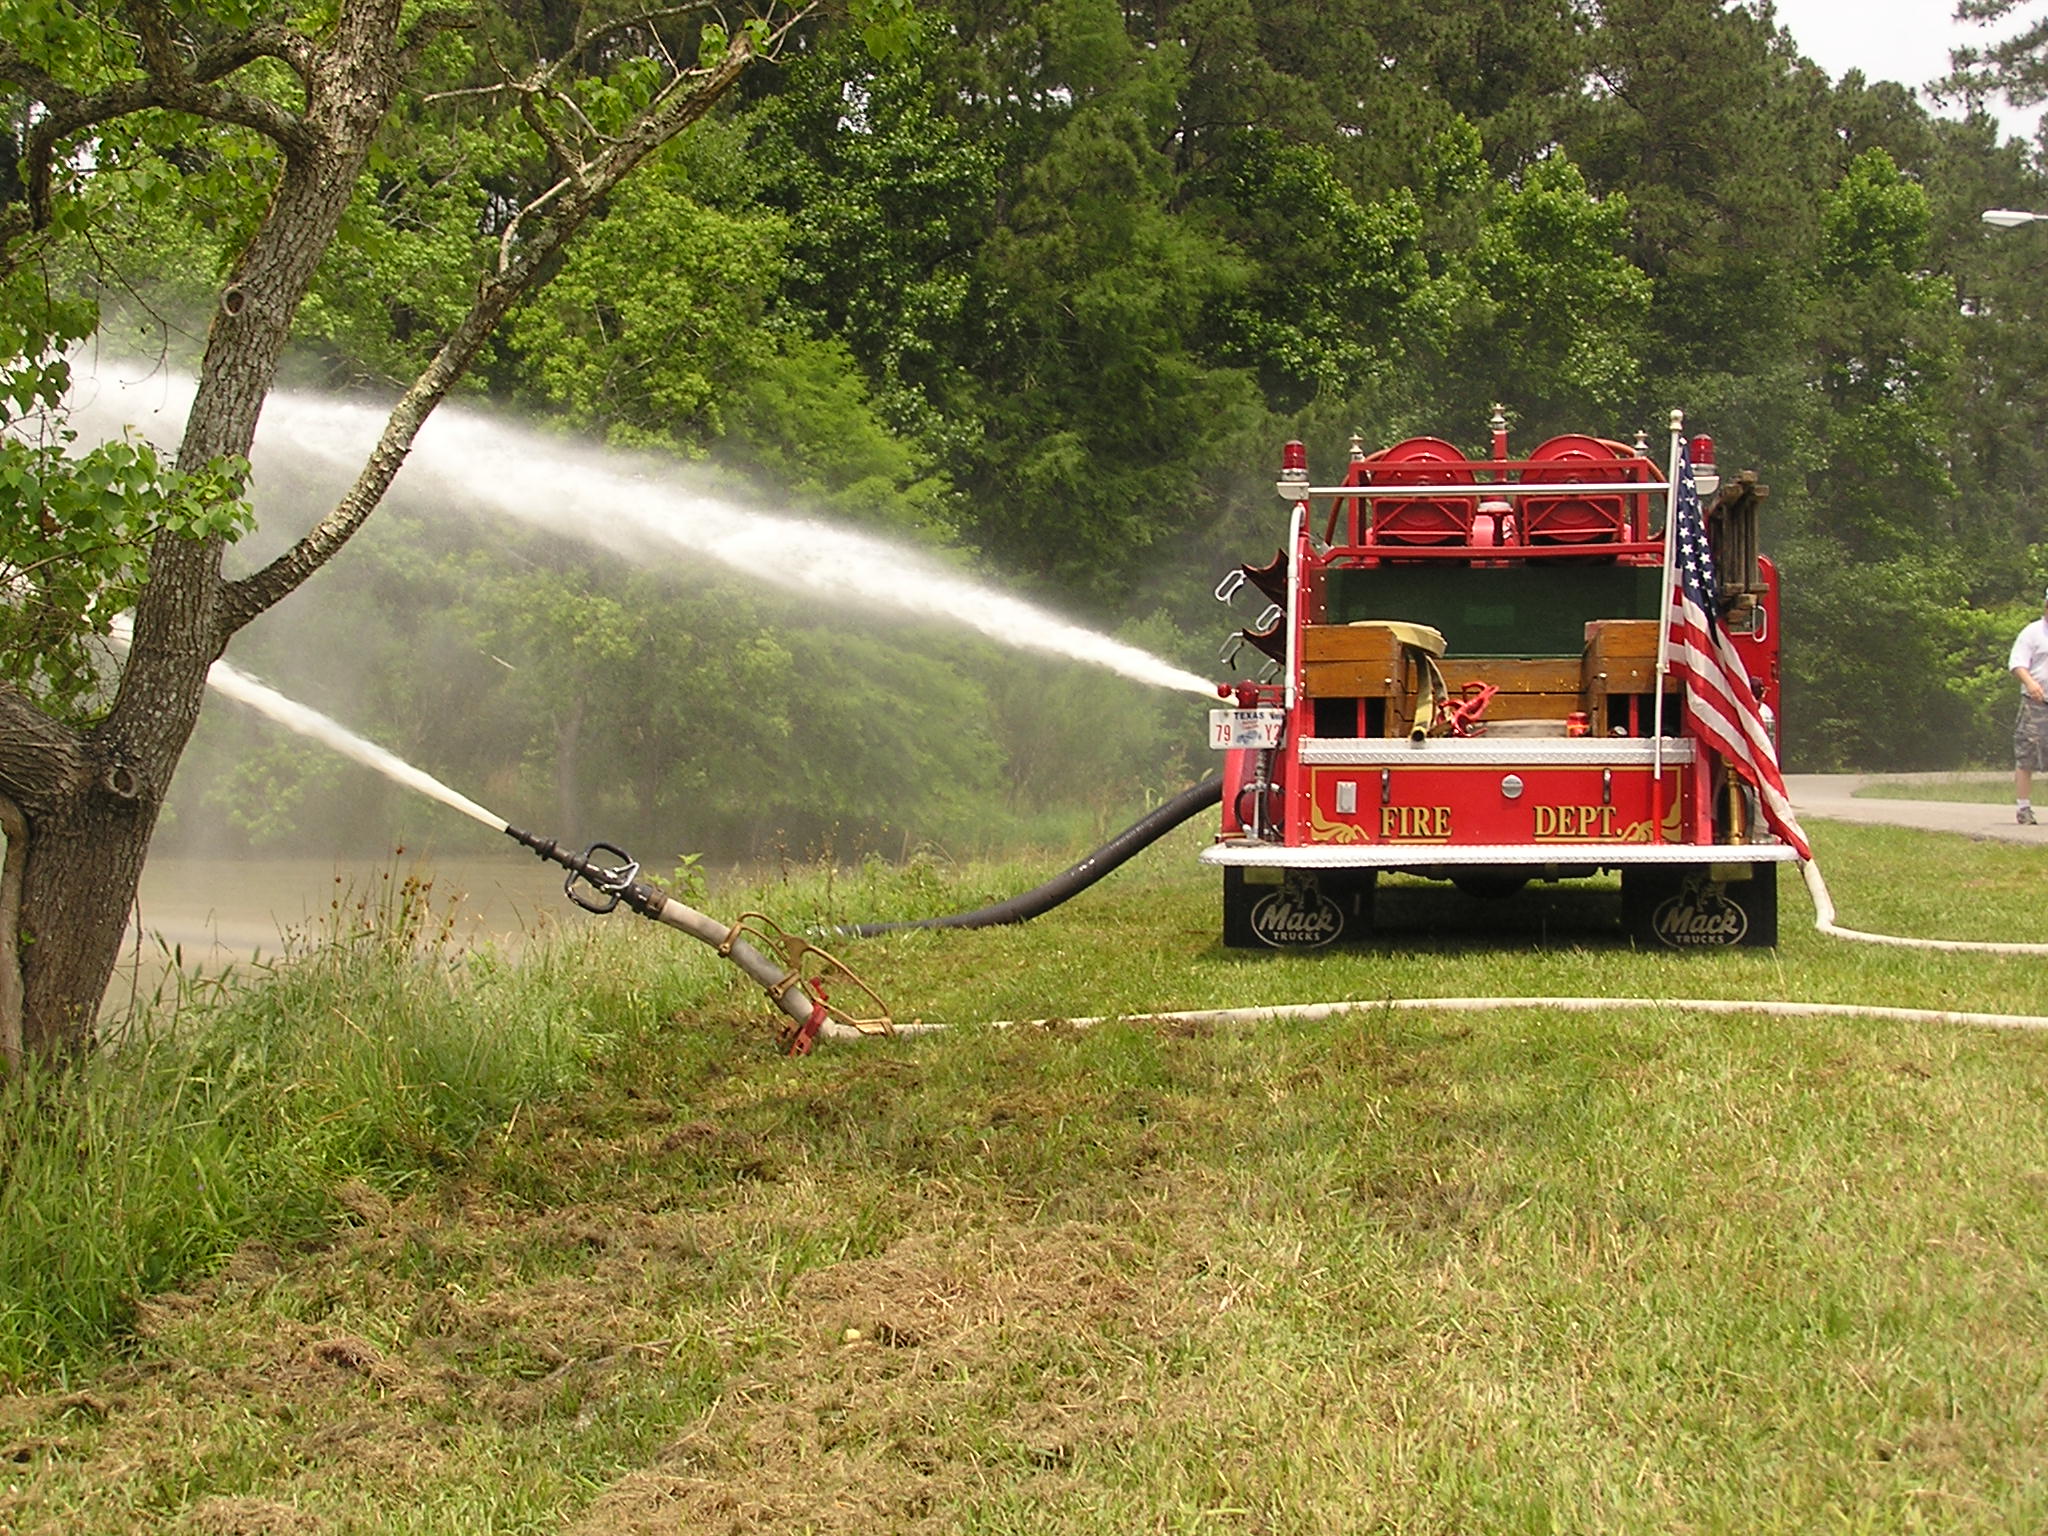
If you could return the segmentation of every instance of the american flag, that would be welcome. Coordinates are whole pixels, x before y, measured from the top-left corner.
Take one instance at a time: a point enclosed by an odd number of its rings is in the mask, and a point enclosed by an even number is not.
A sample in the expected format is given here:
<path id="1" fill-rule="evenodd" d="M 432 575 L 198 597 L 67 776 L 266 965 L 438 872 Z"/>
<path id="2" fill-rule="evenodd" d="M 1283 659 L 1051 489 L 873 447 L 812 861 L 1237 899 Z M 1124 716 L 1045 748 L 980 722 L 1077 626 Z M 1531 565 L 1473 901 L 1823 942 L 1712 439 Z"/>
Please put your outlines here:
<path id="1" fill-rule="evenodd" d="M 1768 824 L 1806 860 L 1812 851 L 1793 813 L 1770 733 L 1763 721 L 1746 666 L 1719 624 L 1717 603 L 1719 587 L 1689 452 L 1682 445 L 1670 532 L 1676 541 L 1668 639 L 1670 668 L 1687 682 L 1689 731 L 1715 751 L 1756 788 Z"/>

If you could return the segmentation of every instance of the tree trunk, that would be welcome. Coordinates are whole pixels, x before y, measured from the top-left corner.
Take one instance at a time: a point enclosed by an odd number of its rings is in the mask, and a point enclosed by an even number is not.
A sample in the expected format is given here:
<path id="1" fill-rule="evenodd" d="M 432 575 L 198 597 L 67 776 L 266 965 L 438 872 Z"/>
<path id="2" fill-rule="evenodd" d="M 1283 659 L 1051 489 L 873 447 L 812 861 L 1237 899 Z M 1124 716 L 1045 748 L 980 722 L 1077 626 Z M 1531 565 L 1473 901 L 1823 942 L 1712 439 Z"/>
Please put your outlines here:
<path id="1" fill-rule="evenodd" d="M 21 981 L 19 1039 L 23 1052 L 48 1057 L 75 1053 L 89 1043 L 134 902 L 143 862 L 168 786 L 198 717 L 209 668 L 234 630 L 222 614 L 221 539 L 190 540 L 166 534 L 156 539 L 113 707 L 98 728 L 74 737 L 78 768 L 61 783 L 27 765 L 28 794 L 16 793 L 27 828 L 15 953 Z M 312 73 L 305 119 L 314 143 L 289 148 L 269 206 L 221 292 L 177 460 L 180 470 L 199 470 L 225 457 L 246 458 L 297 310 L 338 229 L 368 150 L 397 90 L 397 0 L 370 0 L 347 8 L 336 38 Z M 0 774 L 0 791 L 21 788 Z"/>
<path id="2" fill-rule="evenodd" d="M 0 1066 L 12 1071 L 22 1064 L 22 987 L 20 966 L 15 952 L 27 843 L 27 823 L 16 802 L 0 795 L 0 839 L 4 839 L 4 853 L 0 853 Z"/>
<path id="3" fill-rule="evenodd" d="M 98 787 L 35 821 L 23 870 L 21 935 L 22 1050 L 25 1055 L 49 1058 L 78 1053 L 90 1044 L 97 1007 L 110 982 L 158 805 Z"/>

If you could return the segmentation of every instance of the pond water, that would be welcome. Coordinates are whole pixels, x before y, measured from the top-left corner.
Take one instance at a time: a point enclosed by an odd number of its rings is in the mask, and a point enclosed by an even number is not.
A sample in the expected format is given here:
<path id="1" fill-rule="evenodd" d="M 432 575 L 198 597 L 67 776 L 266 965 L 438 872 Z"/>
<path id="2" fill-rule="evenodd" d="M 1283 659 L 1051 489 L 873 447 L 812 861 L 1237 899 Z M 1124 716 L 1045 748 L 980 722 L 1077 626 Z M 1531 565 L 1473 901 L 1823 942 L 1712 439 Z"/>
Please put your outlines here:
<path id="1" fill-rule="evenodd" d="M 407 880 L 419 882 L 434 915 L 452 920 L 454 942 L 515 951 L 529 939 L 592 918 L 570 904 L 562 891 L 563 871 L 527 853 L 492 857 L 401 853 L 378 858 L 364 856 L 236 858 L 152 854 L 142 877 L 135 921 L 131 923 L 107 1006 L 118 1011 L 137 995 L 150 996 L 171 967 L 206 975 L 278 956 L 319 938 L 343 912 L 351 914 L 365 901 L 375 908 L 396 901 Z"/>
<path id="2" fill-rule="evenodd" d="M 529 855 L 492 858 L 401 854 L 382 858 L 258 858 L 152 857 L 144 870 L 138 900 L 138 924 L 130 932 L 131 947 L 138 935 L 145 946 L 183 947 L 189 957 L 214 953 L 226 960 L 278 954 L 287 936 L 303 934 L 330 918 L 339 905 L 352 908 L 363 899 L 379 904 L 407 880 L 419 881 L 436 912 L 453 912 L 462 937 L 514 943 L 537 928 L 557 925 L 571 909 L 561 891 L 563 872 Z"/>

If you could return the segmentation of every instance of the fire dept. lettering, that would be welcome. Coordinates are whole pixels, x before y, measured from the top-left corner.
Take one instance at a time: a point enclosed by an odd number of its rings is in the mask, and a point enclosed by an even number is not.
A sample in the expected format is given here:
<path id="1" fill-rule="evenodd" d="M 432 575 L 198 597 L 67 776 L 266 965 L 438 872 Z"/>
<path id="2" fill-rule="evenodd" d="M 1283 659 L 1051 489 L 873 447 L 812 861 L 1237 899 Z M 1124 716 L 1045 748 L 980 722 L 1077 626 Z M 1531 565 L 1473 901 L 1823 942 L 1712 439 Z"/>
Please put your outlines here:
<path id="1" fill-rule="evenodd" d="M 1672 947 L 1714 946 L 1739 944 L 1749 928 L 1747 912 L 1738 904 L 1728 899 L 1723 885 L 1703 875 L 1687 875 L 1678 893 L 1658 906 L 1652 917 L 1653 930 L 1660 941 Z"/>
<path id="2" fill-rule="evenodd" d="M 1341 934 L 1344 924 L 1343 911 L 1323 894 L 1313 877 L 1289 877 L 1283 887 L 1256 902 L 1249 915 L 1250 928 L 1263 943 L 1280 948 L 1314 948 L 1330 943 Z"/>
<path id="3" fill-rule="evenodd" d="M 1606 840 L 1617 835 L 1615 808 L 1611 805 L 1589 805 L 1538 805 L 1534 806 L 1534 837 L 1539 840 L 1553 839 Z"/>
<path id="4" fill-rule="evenodd" d="M 1447 806 L 1407 806 L 1385 805 L 1380 810 L 1380 834 L 1382 839 L 1392 841 L 1436 841 L 1449 839 L 1451 832 L 1451 808 Z"/>

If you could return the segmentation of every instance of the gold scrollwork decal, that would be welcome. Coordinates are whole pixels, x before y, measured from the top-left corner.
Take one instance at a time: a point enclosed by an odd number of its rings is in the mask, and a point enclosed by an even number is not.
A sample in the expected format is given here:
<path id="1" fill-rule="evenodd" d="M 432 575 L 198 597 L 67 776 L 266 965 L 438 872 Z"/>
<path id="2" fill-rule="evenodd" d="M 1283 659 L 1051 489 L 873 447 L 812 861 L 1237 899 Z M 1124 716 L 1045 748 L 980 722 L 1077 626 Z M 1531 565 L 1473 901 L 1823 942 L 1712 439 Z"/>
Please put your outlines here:
<path id="1" fill-rule="evenodd" d="M 1364 829 L 1354 824 L 1334 821 L 1324 815 L 1320 806 L 1311 801 L 1310 810 L 1310 833 L 1312 841 L 1331 843 L 1363 843 L 1369 841 Z"/>

